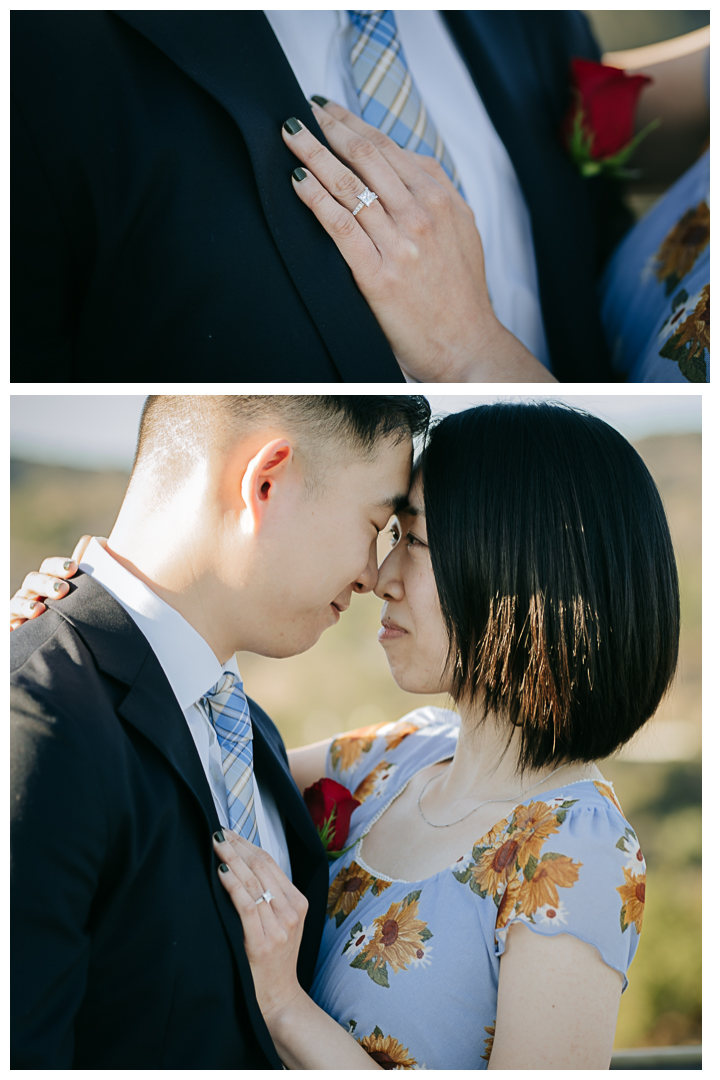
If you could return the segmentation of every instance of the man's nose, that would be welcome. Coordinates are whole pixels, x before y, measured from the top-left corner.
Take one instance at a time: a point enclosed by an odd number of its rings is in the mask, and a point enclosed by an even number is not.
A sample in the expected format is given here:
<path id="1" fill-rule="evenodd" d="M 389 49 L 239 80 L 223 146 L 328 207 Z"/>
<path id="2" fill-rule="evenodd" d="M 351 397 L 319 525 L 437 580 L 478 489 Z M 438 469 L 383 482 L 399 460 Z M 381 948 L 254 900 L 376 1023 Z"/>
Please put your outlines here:
<path id="1" fill-rule="evenodd" d="M 353 584 L 353 591 L 360 593 L 367 593 L 373 591 L 376 587 L 378 576 L 377 543 L 374 541 L 370 548 L 368 562 L 362 574 Z"/>

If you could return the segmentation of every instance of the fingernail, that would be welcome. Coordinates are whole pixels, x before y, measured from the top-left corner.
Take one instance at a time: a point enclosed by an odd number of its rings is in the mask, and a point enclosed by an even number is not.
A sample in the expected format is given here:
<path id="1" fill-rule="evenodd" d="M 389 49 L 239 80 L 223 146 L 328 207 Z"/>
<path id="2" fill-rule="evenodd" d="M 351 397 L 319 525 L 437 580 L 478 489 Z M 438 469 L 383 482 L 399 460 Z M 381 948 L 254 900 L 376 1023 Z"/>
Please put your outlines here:
<path id="1" fill-rule="evenodd" d="M 216 831 L 218 832 L 213 833 L 213 838 L 217 843 L 221 843 L 225 842 L 225 838 L 223 833 L 220 831 Z"/>
<path id="2" fill-rule="evenodd" d="M 229 868 L 225 863 L 221 863 L 219 867 L 220 872 L 225 873 L 229 872 Z"/>
<path id="3" fill-rule="evenodd" d="M 290 117 L 283 125 L 284 129 L 292 136 L 302 130 L 302 125 L 295 117 Z"/>
<path id="4" fill-rule="evenodd" d="M 298 167 L 293 171 L 292 175 L 294 179 L 298 182 L 300 182 L 306 178 L 307 175 L 304 169 Z"/>
<path id="5" fill-rule="evenodd" d="M 72 560 L 68 560 L 63 563 L 63 568 L 65 571 L 69 570 L 72 565 Z"/>
<path id="6" fill-rule="evenodd" d="M 56 581 L 53 585 L 53 589 L 55 592 L 59 592 L 61 587 L 63 583 L 59 581 Z"/>
<path id="7" fill-rule="evenodd" d="M 320 95 L 313 95 L 310 99 L 321 107 L 323 107 L 328 103 L 328 99 Z"/>
<path id="8" fill-rule="evenodd" d="M 34 610 L 36 606 L 36 602 L 30 602 L 29 607 L 31 611 Z"/>

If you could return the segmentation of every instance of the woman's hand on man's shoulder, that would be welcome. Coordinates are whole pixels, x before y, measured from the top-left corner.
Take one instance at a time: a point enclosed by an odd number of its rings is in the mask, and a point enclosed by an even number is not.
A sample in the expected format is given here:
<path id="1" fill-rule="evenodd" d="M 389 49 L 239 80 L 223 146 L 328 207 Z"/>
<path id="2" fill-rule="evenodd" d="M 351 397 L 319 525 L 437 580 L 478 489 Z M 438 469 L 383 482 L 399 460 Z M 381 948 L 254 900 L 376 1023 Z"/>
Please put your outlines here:
<path id="1" fill-rule="evenodd" d="M 76 574 L 83 555 L 92 537 L 84 534 L 78 542 L 71 557 L 51 557 L 44 560 L 37 572 L 28 573 L 19 589 L 10 600 L 10 631 L 14 630 L 25 622 L 38 616 L 47 610 L 42 599 L 59 599 L 66 595 L 69 590 L 67 580 Z"/>

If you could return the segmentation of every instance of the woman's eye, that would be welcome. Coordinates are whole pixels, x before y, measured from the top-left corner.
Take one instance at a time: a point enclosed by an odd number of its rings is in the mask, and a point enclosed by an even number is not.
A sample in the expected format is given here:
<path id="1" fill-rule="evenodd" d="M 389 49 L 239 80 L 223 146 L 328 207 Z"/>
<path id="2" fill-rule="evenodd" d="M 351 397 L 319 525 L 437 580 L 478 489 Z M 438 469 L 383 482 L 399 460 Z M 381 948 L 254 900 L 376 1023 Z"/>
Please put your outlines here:
<path id="1" fill-rule="evenodd" d="M 421 547 L 425 546 L 424 542 L 417 537 L 411 533 L 407 533 L 407 541 L 408 547 Z"/>

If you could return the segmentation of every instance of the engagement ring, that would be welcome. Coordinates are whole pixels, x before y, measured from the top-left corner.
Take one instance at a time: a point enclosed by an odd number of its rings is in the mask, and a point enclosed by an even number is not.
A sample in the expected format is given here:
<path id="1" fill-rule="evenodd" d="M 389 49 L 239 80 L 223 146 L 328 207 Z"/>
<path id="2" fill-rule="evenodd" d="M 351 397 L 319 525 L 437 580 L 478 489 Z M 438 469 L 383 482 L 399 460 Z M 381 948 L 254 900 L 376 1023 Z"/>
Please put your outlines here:
<path id="1" fill-rule="evenodd" d="M 359 201 L 359 205 L 353 210 L 353 216 L 356 216 L 364 206 L 368 206 L 379 197 L 366 186 L 364 190 L 360 195 L 356 196 Z"/>
<path id="2" fill-rule="evenodd" d="M 266 890 L 259 899 L 255 901 L 256 906 L 260 904 L 265 901 L 269 904 L 274 898 L 273 894 L 268 890 Z"/>

